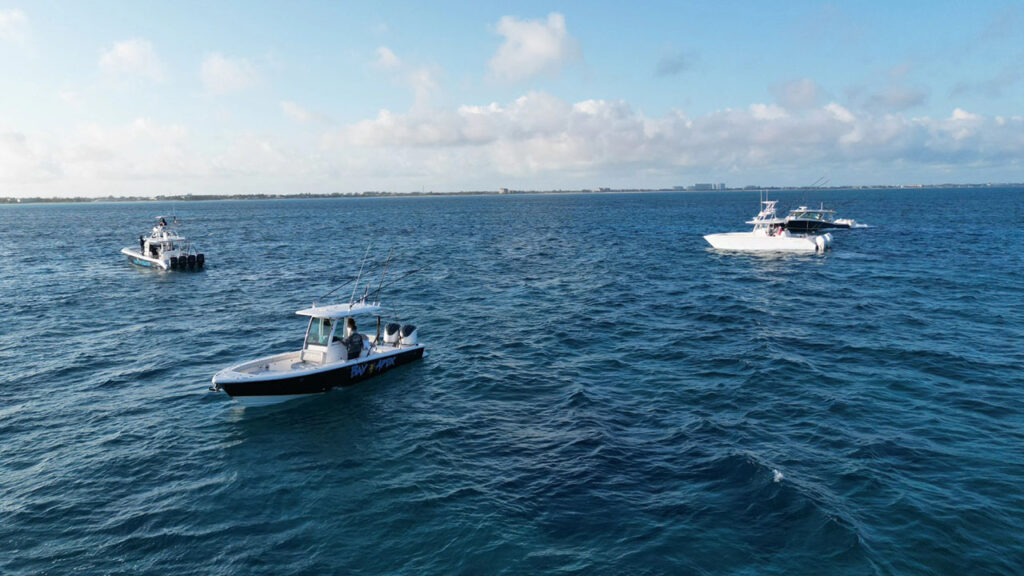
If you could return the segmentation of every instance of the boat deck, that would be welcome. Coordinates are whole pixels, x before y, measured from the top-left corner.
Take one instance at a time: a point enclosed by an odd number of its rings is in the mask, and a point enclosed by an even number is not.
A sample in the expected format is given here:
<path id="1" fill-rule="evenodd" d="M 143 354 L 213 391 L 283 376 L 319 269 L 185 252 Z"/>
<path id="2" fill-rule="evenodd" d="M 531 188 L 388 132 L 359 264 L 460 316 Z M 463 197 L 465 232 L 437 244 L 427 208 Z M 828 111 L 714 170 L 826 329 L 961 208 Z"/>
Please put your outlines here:
<path id="1" fill-rule="evenodd" d="M 377 344 L 366 354 L 362 355 L 357 359 L 350 359 L 342 361 L 325 362 L 301 360 L 301 351 L 294 351 L 256 360 L 236 366 L 230 369 L 237 377 L 262 377 L 289 374 L 306 371 L 314 371 L 327 368 L 332 368 L 348 364 L 357 364 L 361 362 L 393 353 L 405 349 L 388 344 Z"/>

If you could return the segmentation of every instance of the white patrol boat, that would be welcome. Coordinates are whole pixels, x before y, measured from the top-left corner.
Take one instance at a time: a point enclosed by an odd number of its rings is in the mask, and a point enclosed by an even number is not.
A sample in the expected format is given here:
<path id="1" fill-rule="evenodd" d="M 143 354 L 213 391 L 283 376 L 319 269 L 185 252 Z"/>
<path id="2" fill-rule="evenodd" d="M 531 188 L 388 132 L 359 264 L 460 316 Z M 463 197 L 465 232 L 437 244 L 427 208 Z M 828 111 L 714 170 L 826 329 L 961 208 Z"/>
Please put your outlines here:
<path id="1" fill-rule="evenodd" d="M 212 377 L 212 391 L 221 391 L 246 406 L 268 405 L 300 397 L 327 392 L 333 388 L 349 386 L 423 357 L 425 348 L 418 340 L 416 326 L 386 323 L 381 331 L 380 303 L 367 301 L 312 307 L 297 311 L 298 315 L 310 317 L 301 350 L 279 354 L 241 363 L 222 370 Z M 377 315 L 377 334 L 372 338 L 356 331 L 355 317 Z"/>
<path id="2" fill-rule="evenodd" d="M 833 237 L 829 232 L 821 235 L 792 233 L 786 226 L 787 219 L 776 217 L 776 200 L 761 199 L 761 210 L 754 219 L 745 223 L 754 225 L 751 232 L 722 233 L 705 235 L 704 239 L 715 249 L 742 251 L 823 251 L 831 247 Z"/>
<path id="3" fill-rule="evenodd" d="M 205 261 L 204 253 L 199 253 L 189 241 L 172 230 L 163 217 L 158 217 L 158 221 L 148 236 L 139 236 L 139 248 L 127 247 L 121 249 L 121 253 L 127 256 L 130 262 L 139 266 L 162 269 L 197 270 L 203 268 Z M 172 222 L 177 225 L 177 219 Z"/>

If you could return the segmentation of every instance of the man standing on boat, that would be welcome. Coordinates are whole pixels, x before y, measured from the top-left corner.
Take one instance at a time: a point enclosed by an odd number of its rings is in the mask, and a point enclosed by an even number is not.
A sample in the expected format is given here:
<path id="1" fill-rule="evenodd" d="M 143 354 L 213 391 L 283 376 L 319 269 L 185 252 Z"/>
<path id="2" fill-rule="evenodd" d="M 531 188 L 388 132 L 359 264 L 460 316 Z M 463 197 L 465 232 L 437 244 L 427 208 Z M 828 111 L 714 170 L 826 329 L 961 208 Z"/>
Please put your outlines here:
<path id="1" fill-rule="evenodd" d="M 362 336 L 358 333 L 355 321 L 353 317 L 348 317 L 345 328 L 346 336 L 344 342 L 349 359 L 358 358 L 362 352 L 363 346 Z"/>

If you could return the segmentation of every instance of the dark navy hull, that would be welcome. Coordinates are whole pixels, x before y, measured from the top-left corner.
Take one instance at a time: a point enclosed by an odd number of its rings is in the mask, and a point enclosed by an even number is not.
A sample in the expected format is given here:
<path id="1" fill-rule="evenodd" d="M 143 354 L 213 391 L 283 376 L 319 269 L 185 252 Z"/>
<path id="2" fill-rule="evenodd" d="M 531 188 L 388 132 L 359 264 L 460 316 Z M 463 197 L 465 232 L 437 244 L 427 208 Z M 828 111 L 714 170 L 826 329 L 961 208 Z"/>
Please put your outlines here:
<path id="1" fill-rule="evenodd" d="M 418 346 L 393 354 L 368 358 L 356 364 L 345 364 L 335 369 L 278 378 L 269 380 L 226 382 L 216 384 L 219 388 L 238 401 L 251 404 L 270 404 L 290 399 L 291 397 L 324 393 L 334 388 L 350 386 L 388 371 L 396 367 L 421 359 L 424 354 L 424 346 Z"/>
<path id="2" fill-rule="evenodd" d="M 843 224 L 837 224 L 833 222 L 816 220 L 787 220 L 783 227 L 793 233 L 816 233 L 825 229 L 840 228 L 849 228 L 849 225 Z"/>

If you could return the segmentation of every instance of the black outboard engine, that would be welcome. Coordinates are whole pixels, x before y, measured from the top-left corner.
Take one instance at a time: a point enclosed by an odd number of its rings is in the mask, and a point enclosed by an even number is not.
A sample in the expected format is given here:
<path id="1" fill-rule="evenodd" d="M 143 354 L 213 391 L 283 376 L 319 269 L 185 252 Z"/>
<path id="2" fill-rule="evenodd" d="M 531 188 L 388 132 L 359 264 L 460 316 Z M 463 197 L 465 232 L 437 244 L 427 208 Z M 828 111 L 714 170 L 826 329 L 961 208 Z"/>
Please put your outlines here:
<path id="1" fill-rule="evenodd" d="M 401 345 L 406 346 L 414 346 L 418 344 L 418 336 L 416 327 L 410 324 L 402 325 L 400 332 L 401 336 Z"/>
<path id="2" fill-rule="evenodd" d="M 194 268 L 196 263 L 196 257 L 194 254 L 190 254 L 187 258 L 188 266 L 190 268 Z"/>
<path id="3" fill-rule="evenodd" d="M 198 253 L 196 256 L 196 265 L 198 268 L 202 268 L 204 264 L 205 260 L 204 255 L 203 253 Z"/>
<path id="4" fill-rule="evenodd" d="M 400 324 L 396 323 L 386 323 L 384 330 L 384 343 L 397 346 L 400 338 Z"/>
<path id="5" fill-rule="evenodd" d="M 178 258 L 177 256 L 171 256 L 170 259 L 170 267 L 171 269 L 175 269 L 177 268 L 179 263 Z"/>

